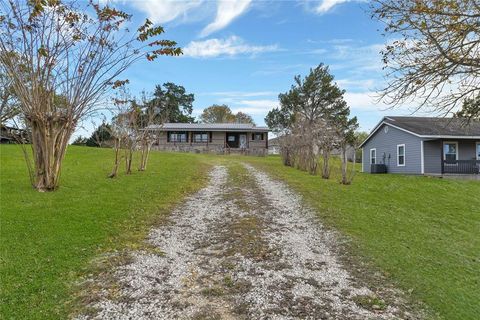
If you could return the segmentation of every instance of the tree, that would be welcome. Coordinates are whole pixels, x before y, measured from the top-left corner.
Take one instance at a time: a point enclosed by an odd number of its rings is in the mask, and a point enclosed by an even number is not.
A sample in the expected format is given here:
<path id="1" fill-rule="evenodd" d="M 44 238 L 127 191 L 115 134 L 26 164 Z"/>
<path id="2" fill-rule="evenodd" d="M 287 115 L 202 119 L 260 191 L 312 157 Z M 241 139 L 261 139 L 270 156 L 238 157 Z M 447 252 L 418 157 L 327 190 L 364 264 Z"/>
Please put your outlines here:
<path id="1" fill-rule="evenodd" d="M 341 153 L 341 162 L 342 160 L 341 169 L 341 183 L 345 185 L 351 184 L 355 171 L 355 152 L 354 154 L 354 158 L 352 162 L 352 167 L 350 176 L 348 173 L 348 162 L 347 151 L 349 146 L 356 149 L 357 143 L 357 138 L 356 131 L 359 125 L 356 117 L 349 119 L 347 114 L 347 117 L 343 117 L 337 121 L 337 126 L 336 126 L 339 139 L 338 138 L 339 143 L 338 143 Z"/>
<path id="2" fill-rule="evenodd" d="M 235 114 L 235 123 L 250 124 L 255 125 L 255 123 L 252 117 L 249 115 L 240 111 Z"/>
<path id="3" fill-rule="evenodd" d="M 4 73 L 0 71 L 0 124 L 4 125 L 7 121 L 12 119 L 19 115 L 20 111 L 19 106 L 19 102 L 16 96 L 13 88 L 11 79 Z"/>
<path id="4" fill-rule="evenodd" d="M 86 142 L 86 146 L 95 147 L 103 147 L 107 145 L 111 146 L 114 138 L 111 133 L 112 129 L 110 125 L 108 123 L 104 122 L 98 126 L 94 131 L 90 137 Z"/>
<path id="5" fill-rule="evenodd" d="M 215 105 L 205 108 L 200 116 L 200 121 L 203 123 L 228 123 L 235 122 L 235 116 L 227 105 L 223 104 L 224 105 L 218 105 L 214 104 Z"/>
<path id="6" fill-rule="evenodd" d="M 367 138 L 369 135 L 369 133 L 364 131 L 358 131 L 356 132 L 355 133 L 354 142 L 355 142 L 353 146 L 354 146 L 355 150 L 355 157 L 357 160 L 361 160 L 362 155 L 362 151 L 359 147 Z"/>
<path id="7" fill-rule="evenodd" d="M 396 40 L 390 42 L 382 52 L 383 59 L 389 80 L 387 85 L 381 92 L 381 96 L 386 102 L 396 106 L 414 101 L 417 105 L 417 110 L 424 109 L 441 112 L 447 114 L 459 108 L 465 99 L 472 99 L 478 95 L 480 90 L 480 57 L 478 50 L 480 43 L 480 0 L 446 0 L 442 1 L 430 0 L 373 0 L 372 5 L 372 17 L 381 21 L 385 24 L 385 35 Z M 479 117 L 480 111 L 476 108 L 474 116 Z"/>
<path id="8" fill-rule="evenodd" d="M 74 145 L 81 146 L 85 146 L 87 144 L 88 140 L 89 139 L 80 135 L 76 138 L 75 139 L 71 144 Z"/>
<path id="9" fill-rule="evenodd" d="M 153 94 L 153 98 L 148 102 L 148 106 L 153 114 L 155 114 L 154 122 L 157 123 L 169 122 L 174 123 L 193 123 L 195 118 L 191 116 L 193 108 L 194 95 L 186 93 L 185 87 L 169 82 L 162 85 L 157 85 Z"/>
<path id="10" fill-rule="evenodd" d="M 174 41 L 162 40 L 156 38 L 165 31 L 148 20 L 137 29 L 131 27 L 131 15 L 106 5 L 101 6 L 93 2 L 50 0 L 23 1 L 19 0 L 1 0 L 0 27 L 0 65 L 11 81 L 13 89 L 20 102 L 20 112 L 31 132 L 34 168 L 32 185 L 39 191 L 52 191 L 58 187 L 61 167 L 69 140 L 80 120 L 91 114 L 98 106 L 108 89 L 116 88 L 127 82 L 118 78 L 127 68 L 140 59 L 155 60 L 158 56 L 167 55 L 172 56 L 182 54 Z M 55 103 L 56 97 L 63 97 L 65 102 L 60 105 Z"/>
<path id="11" fill-rule="evenodd" d="M 204 109 L 200 117 L 200 121 L 204 123 L 240 123 L 251 124 L 255 125 L 253 118 L 249 115 L 240 111 L 235 114 L 232 111 L 228 106 L 224 104 L 222 105 L 218 105 L 214 104 L 214 105 Z"/>
<path id="12" fill-rule="evenodd" d="M 304 138 L 299 145 L 304 145 L 300 150 L 299 158 L 297 161 L 301 169 L 307 170 L 312 174 L 316 174 L 318 153 L 321 152 L 323 158 L 322 177 L 328 179 L 330 175 L 329 158 L 330 153 L 335 147 L 333 138 L 335 125 L 335 121 L 346 112 L 346 104 L 343 98 L 344 91 L 342 90 L 333 82 L 334 78 L 329 72 L 329 67 L 321 64 L 315 68 L 310 70 L 310 72 L 303 80 L 299 75 L 294 78 L 294 83 L 289 92 L 279 95 L 281 108 L 284 109 L 278 116 L 287 124 L 292 122 L 296 123 L 299 131 L 298 135 Z"/>
<path id="13" fill-rule="evenodd" d="M 456 116 L 455 117 L 464 119 L 467 123 L 475 119 L 480 120 L 480 100 L 479 96 L 475 96 L 474 98 L 466 98 L 463 102 L 462 109 L 454 114 Z"/>

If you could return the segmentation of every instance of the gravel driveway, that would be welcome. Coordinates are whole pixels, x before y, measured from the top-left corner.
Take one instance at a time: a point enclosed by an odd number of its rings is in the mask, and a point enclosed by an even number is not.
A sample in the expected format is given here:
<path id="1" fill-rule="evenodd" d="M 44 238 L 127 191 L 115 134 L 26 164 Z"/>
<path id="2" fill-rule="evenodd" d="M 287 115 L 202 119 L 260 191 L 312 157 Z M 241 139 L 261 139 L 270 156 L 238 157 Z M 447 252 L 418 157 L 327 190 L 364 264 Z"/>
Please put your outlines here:
<path id="1" fill-rule="evenodd" d="M 322 227 L 312 211 L 303 204 L 301 197 L 288 188 L 284 183 L 274 180 L 264 173 L 246 164 L 227 166 L 216 166 L 211 172 L 208 186 L 188 198 L 172 212 L 167 222 L 151 231 L 148 241 L 157 251 L 148 250 L 131 252 L 131 262 L 117 268 L 113 273 L 119 293 L 113 299 L 106 289 L 101 292 L 100 297 L 90 304 L 96 311 L 78 318 L 82 319 L 329 319 L 416 319 L 420 317 L 409 311 L 400 291 L 394 289 L 380 290 L 368 286 L 356 276 L 368 270 L 353 270 L 344 263 L 336 234 Z"/>

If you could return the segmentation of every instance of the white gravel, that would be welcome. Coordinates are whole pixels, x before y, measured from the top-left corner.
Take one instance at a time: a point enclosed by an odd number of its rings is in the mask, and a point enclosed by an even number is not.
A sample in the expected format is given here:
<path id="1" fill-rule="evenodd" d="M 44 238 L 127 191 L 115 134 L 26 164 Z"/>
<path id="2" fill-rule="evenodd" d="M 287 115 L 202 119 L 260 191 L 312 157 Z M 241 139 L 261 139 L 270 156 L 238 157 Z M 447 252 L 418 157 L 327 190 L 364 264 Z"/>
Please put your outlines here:
<path id="1" fill-rule="evenodd" d="M 163 251 L 162 255 L 142 251 L 132 252 L 133 262 L 118 268 L 115 272 L 121 291 L 121 299 L 108 299 L 106 294 L 92 305 L 98 312 L 93 315 L 83 315 L 78 319 L 189 319 L 193 318 L 224 319 L 381 319 L 416 318 L 408 313 L 400 313 L 396 306 L 389 306 L 381 311 L 366 310 L 354 303 L 354 297 L 364 295 L 373 296 L 372 290 L 359 284 L 341 263 L 336 248 L 336 235 L 322 227 L 315 218 L 312 210 L 305 206 L 301 198 L 283 183 L 272 179 L 264 173 L 248 165 L 244 165 L 254 178 L 255 186 L 246 186 L 243 193 L 250 209 L 237 205 L 234 200 L 226 196 L 231 190 L 227 183 L 228 169 L 219 165 L 211 171 L 209 185 L 189 198 L 171 214 L 169 222 L 151 231 L 148 242 Z M 261 260 L 243 256 L 239 253 L 226 257 L 229 238 L 228 224 L 246 216 L 253 216 L 264 221 L 261 237 L 269 248 L 277 254 Z M 218 294 L 206 294 L 206 289 L 218 287 L 227 273 L 236 284 L 240 280 L 248 285 L 242 290 L 236 291 L 228 287 Z M 222 265 L 228 260 L 233 266 L 227 271 Z"/>

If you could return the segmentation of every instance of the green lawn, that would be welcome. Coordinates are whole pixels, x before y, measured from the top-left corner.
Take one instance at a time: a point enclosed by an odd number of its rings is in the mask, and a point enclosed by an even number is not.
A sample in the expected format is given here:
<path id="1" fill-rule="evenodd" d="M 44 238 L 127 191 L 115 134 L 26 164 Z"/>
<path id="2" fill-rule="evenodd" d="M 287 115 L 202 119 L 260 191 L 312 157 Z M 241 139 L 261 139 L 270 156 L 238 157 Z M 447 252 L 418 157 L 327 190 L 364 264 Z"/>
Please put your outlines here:
<path id="1" fill-rule="evenodd" d="M 480 191 L 480 181 L 457 181 L 411 176 L 358 174 L 352 186 L 341 186 L 337 176 L 328 181 L 282 165 L 278 157 L 226 157 L 153 152 L 147 172 L 135 172 L 130 176 L 121 175 L 113 180 L 106 178 L 111 169 L 113 155 L 111 150 L 91 148 L 71 147 L 66 157 L 60 190 L 52 193 L 38 193 L 30 187 L 22 155 L 19 146 L 1 145 L 0 150 L 0 242 L 1 281 L 0 319 L 63 319 L 72 311 L 70 302 L 75 291 L 72 285 L 81 276 L 92 271 L 90 261 L 99 254 L 140 244 L 150 226 L 184 196 L 203 185 L 207 166 L 213 162 L 238 160 L 247 161 L 286 181 L 319 211 L 320 217 L 324 223 L 337 229 L 352 239 L 352 253 L 375 264 L 403 289 L 412 291 L 413 298 L 423 301 L 446 319 L 476 319 L 480 313 Z"/>
<path id="2" fill-rule="evenodd" d="M 348 235 L 356 246 L 355 252 L 373 262 L 404 290 L 412 290 L 413 298 L 423 301 L 444 319 L 478 319 L 480 312 L 480 181 L 458 181 L 434 178 L 394 175 L 381 175 L 357 174 L 352 186 L 343 186 L 338 183 L 338 176 L 328 181 L 282 165 L 278 156 L 265 158 L 249 158 L 250 162 L 269 172 L 275 177 L 285 180 L 318 210 L 322 221 Z"/>
<path id="3" fill-rule="evenodd" d="M 0 263 L 1 288 L 0 319 L 64 319 L 70 311 L 67 301 L 71 299 L 73 290 L 72 285 L 82 273 L 89 272 L 89 262 L 98 254 L 140 243 L 149 227 L 176 202 L 181 200 L 185 194 L 197 189 L 203 184 L 207 166 L 202 158 L 189 154 L 162 154 L 153 151 L 147 172 L 135 172 L 130 176 L 121 175 L 116 179 L 108 179 L 107 175 L 111 169 L 113 158 L 113 150 L 70 146 L 65 160 L 60 190 L 50 193 L 38 193 L 30 187 L 20 147 L 11 145 L 0 145 L 0 174 Z"/>

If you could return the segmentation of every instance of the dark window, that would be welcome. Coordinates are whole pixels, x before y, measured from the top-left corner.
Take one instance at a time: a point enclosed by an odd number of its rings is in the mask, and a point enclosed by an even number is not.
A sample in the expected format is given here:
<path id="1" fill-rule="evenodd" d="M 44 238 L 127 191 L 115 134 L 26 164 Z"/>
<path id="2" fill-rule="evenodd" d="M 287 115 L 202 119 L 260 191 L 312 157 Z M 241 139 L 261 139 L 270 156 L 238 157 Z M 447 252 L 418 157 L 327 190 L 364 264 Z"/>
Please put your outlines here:
<path id="1" fill-rule="evenodd" d="M 193 135 L 193 142 L 197 142 L 204 143 L 208 142 L 208 133 L 206 132 L 195 132 Z"/>
<path id="2" fill-rule="evenodd" d="M 264 137 L 263 133 L 256 133 L 255 135 L 255 139 L 253 140 L 263 140 L 264 138 Z"/>
<path id="3" fill-rule="evenodd" d="M 169 132 L 168 139 L 169 142 L 186 142 L 188 141 L 187 136 L 187 132 Z"/>

